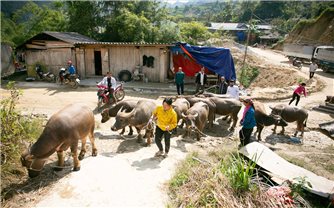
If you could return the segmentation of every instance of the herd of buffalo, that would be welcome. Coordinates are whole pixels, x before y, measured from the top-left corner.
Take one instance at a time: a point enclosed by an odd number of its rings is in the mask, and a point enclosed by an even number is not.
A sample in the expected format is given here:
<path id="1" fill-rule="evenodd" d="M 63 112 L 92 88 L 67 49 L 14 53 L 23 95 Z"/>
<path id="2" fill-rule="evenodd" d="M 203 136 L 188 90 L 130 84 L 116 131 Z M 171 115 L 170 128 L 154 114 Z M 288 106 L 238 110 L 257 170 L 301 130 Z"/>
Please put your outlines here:
<path id="1" fill-rule="evenodd" d="M 50 118 L 38 140 L 21 156 L 21 162 L 28 170 L 30 177 L 38 176 L 49 156 L 56 152 L 58 157 L 57 169 L 61 170 L 64 165 L 64 156 L 62 152 L 70 148 L 72 153 L 74 166 L 73 171 L 80 171 L 80 164 L 79 160 L 83 160 L 86 150 L 86 140 L 88 136 L 92 146 L 92 155 L 97 156 L 97 149 L 94 142 L 94 135 L 95 121 L 93 112 L 89 107 L 79 104 L 72 104 L 65 107 Z M 198 96 L 185 96 L 176 98 L 172 105 L 178 117 L 178 120 L 183 122 L 177 127 L 182 129 L 185 123 L 186 128 L 186 132 L 184 136 L 188 136 L 192 131 L 196 133 L 197 141 L 203 134 L 204 129 L 207 124 L 209 129 L 213 126 L 216 115 L 223 115 L 227 117 L 232 124 L 228 131 L 234 131 L 238 120 L 238 114 L 242 107 L 241 101 L 224 96 L 210 93 L 205 93 Z M 102 118 L 101 122 L 104 123 L 112 117 L 115 117 L 115 122 L 111 128 L 112 132 L 122 129 L 121 135 L 125 132 L 125 127 L 130 126 L 129 136 L 133 134 L 133 127 L 136 129 L 138 142 L 142 142 L 143 138 L 147 138 L 147 145 L 151 144 L 154 128 L 149 122 L 153 111 L 157 106 L 155 102 L 143 99 L 138 101 L 134 100 L 124 100 L 107 109 L 103 110 L 101 114 Z M 261 141 L 261 132 L 264 126 L 274 125 L 274 134 L 277 126 L 281 126 L 284 134 L 284 127 L 291 122 L 297 122 L 297 127 L 294 137 L 300 131 L 302 137 L 308 116 L 308 112 L 305 109 L 281 104 L 271 108 L 272 112 L 268 115 L 262 102 L 254 101 L 255 117 L 257 124 L 257 138 Z M 78 156 L 78 145 L 80 139 L 82 143 L 80 152 Z M 145 135 L 141 136 L 141 130 L 145 130 Z"/>

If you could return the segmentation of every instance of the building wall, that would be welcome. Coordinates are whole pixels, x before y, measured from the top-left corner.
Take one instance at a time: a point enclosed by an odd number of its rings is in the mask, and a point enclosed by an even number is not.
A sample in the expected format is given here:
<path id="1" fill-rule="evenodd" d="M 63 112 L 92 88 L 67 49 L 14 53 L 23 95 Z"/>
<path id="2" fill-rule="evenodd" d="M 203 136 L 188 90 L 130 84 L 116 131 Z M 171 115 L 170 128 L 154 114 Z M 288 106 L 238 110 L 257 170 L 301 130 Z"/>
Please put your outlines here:
<path id="1" fill-rule="evenodd" d="M 169 61 L 167 54 L 168 52 L 167 48 L 160 50 L 160 48 L 152 46 L 148 47 L 124 46 L 113 46 L 109 48 L 109 68 L 113 75 L 117 77 L 119 72 L 123 70 L 129 70 L 130 72 L 134 71 L 137 65 L 142 66 L 142 70 L 145 75 L 148 79 L 148 81 L 157 82 L 162 82 L 166 79 L 167 75 L 167 71 L 166 71 L 168 67 Z M 144 54 L 148 57 L 154 57 L 154 63 L 153 68 L 151 67 L 143 66 L 143 60 Z M 165 55 L 161 55 L 162 51 L 166 51 Z"/>
<path id="2" fill-rule="evenodd" d="M 37 62 L 41 62 L 42 64 L 46 65 L 49 70 L 56 74 L 58 74 L 60 67 L 67 67 L 67 61 L 71 59 L 81 77 L 84 78 L 97 76 L 95 74 L 95 66 L 94 51 L 101 51 L 102 70 L 102 74 L 106 74 L 107 71 L 111 71 L 114 76 L 118 77 L 119 72 L 123 70 L 128 70 L 132 73 L 138 65 L 142 66 L 142 70 L 143 72 L 150 82 L 164 82 L 167 77 L 167 71 L 169 67 L 169 51 L 167 47 L 145 46 L 138 47 L 134 46 L 100 46 L 98 45 L 90 46 L 85 45 L 78 48 L 59 48 L 43 50 L 26 50 L 26 65 L 33 65 Z M 143 55 L 154 57 L 154 65 L 151 67 L 143 66 L 143 59 Z"/>
<path id="3" fill-rule="evenodd" d="M 47 69 L 53 73 L 58 74 L 60 68 L 63 67 L 67 67 L 67 61 L 70 59 L 74 60 L 73 59 L 72 55 L 76 54 L 72 52 L 71 48 L 55 48 L 57 49 L 37 50 L 27 50 L 26 53 L 26 63 L 28 68 L 34 65 L 38 62 L 39 62 L 47 67 Z"/>

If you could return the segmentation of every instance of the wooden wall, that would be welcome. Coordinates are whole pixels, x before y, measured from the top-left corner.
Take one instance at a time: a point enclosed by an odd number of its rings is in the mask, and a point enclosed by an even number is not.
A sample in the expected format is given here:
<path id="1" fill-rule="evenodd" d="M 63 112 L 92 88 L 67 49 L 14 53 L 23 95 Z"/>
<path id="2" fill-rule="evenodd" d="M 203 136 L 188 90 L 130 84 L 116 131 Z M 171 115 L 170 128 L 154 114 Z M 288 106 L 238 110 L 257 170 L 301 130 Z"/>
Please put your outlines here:
<path id="1" fill-rule="evenodd" d="M 26 61 L 27 65 L 32 65 L 38 62 L 45 64 L 49 70 L 56 74 L 58 74 L 60 67 L 67 67 L 67 62 L 70 58 L 82 78 L 91 77 L 95 77 L 95 68 L 94 51 L 101 51 L 102 70 L 102 74 L 105 75 L 107 71 L 111 71 L 114 77 L 118 77 L 119 72 L 123 70 L 128 70 L 132 73 L 138 64 L 142 66 L 143 72 L 148 79 L 149 82 L 164 82 L 167 77 L 167 72 L 170 62 L 169 51 L 167 47 L 151 46 L 142 46 L 138 47 L 134 46 L 115 46 L 83 45 L 79 48 L 56 48 L 44 50 L 27 50 Z M 143 57 L 145 54 L 147 57 L 154 56 L 154 67 L 143 66 Z"/>
<path id="2" fill-rule="evenodd" d="M 148 79 L 148 81 L 155 82 L 162 82 L 166 79 L 167 75 L 167 70 L 169 63 L 169 57 L 166 55 L 168 52 L 167 48 L 161 51 L 159 47 L 152 46 L 148 46 L 144 47 L 144 46 L 139 47 L 131 46 L 114 46 L 109 48 L 109 68 L 113 75 L 117 77 L 119 72 L 123 70 L 128 70 L 132 73 L 134 71 L 136 66 L 139 65 L 143 67 L 143 72 Z M 144 55 L 148 56 L 146 57 L 153 56 L 154 58 L 154 67 L 143 66 L 143 60 Z M 166 53 L 161 52 L 166 50 Z M 163 53 L 165 55 L 160 55 Z"/>
<path id="3" fill-rule="evenodd" d="M 74 51 L 73 54 L 71 48 L 55 48 L 57 49 L 37 50 L 27 50 L 26 53 L 26 63 L 28 67 L 36 64 L 36 62 L 39 62 L 47 67 L 48 70 L 55 74 L 58 74 L 60 68 L 63 67 L 67 67 L 67 62 L 69 59 L 74 60 Z"/>

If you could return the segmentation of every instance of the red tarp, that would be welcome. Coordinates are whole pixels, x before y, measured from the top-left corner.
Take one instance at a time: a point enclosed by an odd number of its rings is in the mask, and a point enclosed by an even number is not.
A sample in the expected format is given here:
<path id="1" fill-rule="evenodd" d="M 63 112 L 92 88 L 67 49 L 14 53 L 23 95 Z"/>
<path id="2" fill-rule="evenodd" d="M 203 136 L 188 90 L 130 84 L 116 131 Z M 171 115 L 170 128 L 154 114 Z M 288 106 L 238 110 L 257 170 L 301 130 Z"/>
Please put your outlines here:
<path id="1" fill-rule="evenodd" d="M 173 54 L 173 60 L 174 68 L 175 72 L 177 72 L 179 67 L 182 67 L 182 69 L 186 76 L 190 76 L 191 77 L 195 76 L 197 72 L 199 72 L 202 66 L 198 64 L 192 60 L 188 57 L 183 57 L 185 56 L 181 54 L 175 55 L 177 54 Z M 212 74 L 206 68 L 205 73 L 210 74 Z"/>

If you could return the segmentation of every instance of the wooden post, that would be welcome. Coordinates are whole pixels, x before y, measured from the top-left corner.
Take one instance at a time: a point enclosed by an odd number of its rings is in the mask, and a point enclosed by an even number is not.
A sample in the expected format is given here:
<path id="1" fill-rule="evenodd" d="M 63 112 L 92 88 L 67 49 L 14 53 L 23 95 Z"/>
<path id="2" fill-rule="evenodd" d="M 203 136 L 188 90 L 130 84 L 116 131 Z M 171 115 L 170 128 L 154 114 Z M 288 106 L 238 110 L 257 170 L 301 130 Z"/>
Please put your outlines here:
<path id="1" fill-rule="evenodd" d="M 252 22 L 253 16 L 253 8 L 251 11 L 251 18 L 249 22 L 249 24 L 247 38 L 245 52 L 245 53 L 242 66 L 241 79 L 239 80 L 243 80 L 244 76 L 245 61 L 246 61 L 247 54 L 249 42 L 251 29 L 250 28 Z M 243 84 L 245 83 L 240 83 Z"/>

